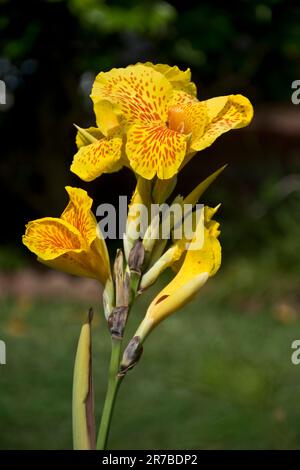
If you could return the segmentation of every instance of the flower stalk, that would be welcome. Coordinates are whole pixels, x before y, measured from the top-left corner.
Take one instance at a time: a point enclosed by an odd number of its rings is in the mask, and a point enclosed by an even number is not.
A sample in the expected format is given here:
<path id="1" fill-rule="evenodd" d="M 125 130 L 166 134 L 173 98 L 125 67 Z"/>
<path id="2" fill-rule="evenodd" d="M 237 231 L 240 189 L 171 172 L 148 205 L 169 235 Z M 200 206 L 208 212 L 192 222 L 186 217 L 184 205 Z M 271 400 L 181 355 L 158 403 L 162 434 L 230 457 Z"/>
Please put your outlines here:
<path id="1" fill-rule="evenodd" d="M 120 361 L 121 349 L 122 342 L 121 339 L 112 338 L 111 343 L 111 356 L 109 368 L 109 373 L 107 390 L 103 408 L 102 416 L 97 440 L 97 450 L 106 450 L 113 412 L 118 391 L 123 377 L 118 374 Z"/>

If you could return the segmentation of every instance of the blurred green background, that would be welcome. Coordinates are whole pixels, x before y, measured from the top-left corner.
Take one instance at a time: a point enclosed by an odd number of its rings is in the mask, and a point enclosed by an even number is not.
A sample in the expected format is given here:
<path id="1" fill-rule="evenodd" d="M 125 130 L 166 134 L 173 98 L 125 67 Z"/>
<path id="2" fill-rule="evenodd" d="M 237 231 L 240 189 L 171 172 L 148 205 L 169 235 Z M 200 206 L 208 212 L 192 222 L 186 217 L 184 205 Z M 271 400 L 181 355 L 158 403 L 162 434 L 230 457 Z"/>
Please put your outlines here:
<path id="1" fill-rule="evenodd" d="M 186 194 L 202 178 L 225 163 L 230 165 L 206 194 L 203 202 L 211 205 L 222 202 L 218 218 L 222 225 L 223 266 L 217 276 L 201 292 L 197 300 L 162 324 L 148 339 L 141 362 L 122 385 L 110 440 L 111 448 L 175 449 L 227 449 L 300 448 L 300 368 L 291 363 L 291 342 L 300 338 L 300 217 L 300 107 L 291 103 L 292 82 L 300 78 L 300 8 L 297 3 L 280 0 L 242 1 L 230 3 L 203 1 L 196 6 L 191 2 L 69 0 L 22 2 L 0 0 L 0 78 L 7 84 L 7 104 L 0 106 L 0 192 L 2 204 L 2 229 L 0 233 L 0 338 L 7 344 L 7 364 L 0 366 L 0 449 L 71 449 L 71 397 L 72 369 L 77 340 L 83 314 L 91 304 L 95 307 L 94 337 L 97 417 L 101 410 L 108 362 L 109 340 L 99 303 L 97 288 L 92 281 L 80 280 L 51 272 L 39 265 L 20 243 L 25 223 L 34 218 L 60 214 L 66 203 L 64 185 L 84 186 L 97 202 L 117 202 L 118 195 L 132 194 L 134 179 L 127 169 L 85 185 L 68 171 L 75 150 L 73 122 L 85 127 L 94 123 L 89 93 L 95 74 L 99 71 L 147 60 L 190 67 L 201 99 L 224 94 L 243 93 L 253 102 L 256 117 L 250 127 L 224 135 L 212 147 L 201 152 L 181 173 L 178 190 Z M 132 313 L 128 335 L 133 332 L 160 284 L 140 299 Z M 168 273 L 161 283 L 167 282 Z"/>

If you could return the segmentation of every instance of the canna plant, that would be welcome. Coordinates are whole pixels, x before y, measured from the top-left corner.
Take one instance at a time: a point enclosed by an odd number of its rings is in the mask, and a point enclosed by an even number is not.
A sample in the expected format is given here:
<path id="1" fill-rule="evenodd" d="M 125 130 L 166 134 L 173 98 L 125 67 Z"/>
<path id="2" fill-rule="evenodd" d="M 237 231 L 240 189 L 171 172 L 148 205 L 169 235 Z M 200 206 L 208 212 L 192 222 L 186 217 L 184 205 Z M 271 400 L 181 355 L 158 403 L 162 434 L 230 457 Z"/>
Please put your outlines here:
<path id="1" fill-rule="evenodd" d="M 190 70 L 182 71 L 178 67 L 146 62 L 100 73 L 96 76 L 91 95 L 94 107 L 96 126 L 85 129 L 77 126 L 76 142 L 78 150 L 69 169 L 84 181 L 91 181 L 105 173 L 113 173 L 125 166 L 135 172 L 136 186 L 128 210 L 126 228 L 123 238 L 123 249 L 118 249 L 114 262 L 110 262 L 105 240 L 91 210 L 93 202 L 86 192 L 79 188 L 65 187 L 70 201 L 60 217 L 47 217 L 29 222 L 22 242 L 46 265 L 75 275 L 89 277 L 99 281 L 103 294 L 103 309 L 111 340 L 111 354 L 106 395 L 98 435 L 96 433 L 94 413 L 91 327 L 93 315 L 91 309 L 81 329 L 75 361 L 73 385 L 73 437 L 74 449 L 106 449 L 113 409 L 119 387 L 125 376 L 140 360 L 146 338 L 162 321 L 193 299 L 201 288 L 219 269 L 221 262 L 220 227 L 214 217 L 219 207 L 202 206 L 199 216 L 198 202 L 205 191 L 224 169 L 223 167 L 198 184 L 189 194 L 172 196 L 175 190 L 179 172 L 198 152 L 209 146 L 223 133 L 248 125 L 253 117 L 253 109 L 248 99 L 241 95 L 230 95 L 199 101 L 196 96 L 196 86 L 191 80 Z M 134 301 L 160 277 L 161 273 L 169 267 L 174 271 L 174 277 L 152 301 L 129 344 L 123 344 L 124 333 Z M 163 205 L 172 198 L 169 212 L 148 213 L 152 204 Z M 174 233 L 188 221 L 192 222 L 193 230 L 176 238 Z M 141 226 L 141 206 L 147 209 L 145 228 L 142 232 L 137 229 Z M 187 207 L 191 208 L 189 212 L 174 210 Z"/>

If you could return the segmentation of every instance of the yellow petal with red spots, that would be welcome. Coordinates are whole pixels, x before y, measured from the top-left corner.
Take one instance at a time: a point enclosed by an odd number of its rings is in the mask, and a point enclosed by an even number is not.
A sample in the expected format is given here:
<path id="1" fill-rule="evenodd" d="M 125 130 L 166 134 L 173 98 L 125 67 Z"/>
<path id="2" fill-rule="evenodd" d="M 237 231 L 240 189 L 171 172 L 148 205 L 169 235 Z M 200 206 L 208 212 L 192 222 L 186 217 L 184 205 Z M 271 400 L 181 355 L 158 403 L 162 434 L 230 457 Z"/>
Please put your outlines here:
<path id="1" fill-rule="evenodd" d="M 94 278 L 102 281 L 102 277 L 93 258 L 87 254 L 85 243 L 77 229 L 67 222 L 57 218 L 43 218 L 28 223 L 25 234 L 22 241 L 29 250 L 36 254 L 40 262 L 50 267 L 61 271 L 79 276 Z M 98 262 L 101 263 L 101 259 L 98 255 Z"/>
<path id="2" fill-rule="evenodd" d="M 22 240 L 27 248 L 45 261 L 53 259 L 71 250 L 78 253 L 83 249 L 84 241 L 79 231 L 69 223 L 58 218 L 48 217 L 29 222 L 26 227 L 26 231 Z"/>
<path id="3" fill-rule="evenodd" d="M 60 218 L 54 218 L 48 217 L 36 220 L 28 223 L 22 241 L 30 250 L 37 255 L 39 261 L 53 268 L 72 274 L 94 278 L 100 281 L 103 286 L 110 282 L 111 277 L 110 270 L 109 259 L 105 242 L 102 237 L 101 233 L 97 232 L 97 223 L 91 211 L 92 200 L 84 190 L 68 187 L 66 188 L 70 198 L 70 202 Z"/>
<path id="4" fill-rule="evenodd" d="M 169 109 L 173 107 L 173 106 L 178 107 L 182 106 L 183 105 L 197 103 L 199 102 L 197 98 L 194 96 L 182 90 L 174 90 L 171 98 L 169 102 Z"/>
<path id="5" fill-rule="evenodd" d="M 68 222 L 79 231 L 83 238 L 87 243 L 89 245 L 94 241 L 97 236 L 97 223 L 95 218 L 91 210 L 93 200 L 88 196 L 87 192 L 79 188 L 75 188 L 68 186 L 65 188 L 69 196 L 70 200 L 66 208 L 62 214 L 61 219 Z"/>
<path id="6" fill-rule="evenodd" d="M 146 124 L 142 125 L 136 124 L 131 127 L 127 133 L 126 154 L 134 171 L 138 174 L 147 179 L 151 179 L 156 175 L 161 179 L 168 179 L 176 174 L 180 165 L 184 158 L 186 151 L 188 136 L 179 133 L 172 130 L 161 124 Z"/>
<path id="7" fill-rule="evenodd" d="M 154 64 L 150 62 L 147 62 L 143 65 L 150 67 L 164 75 L 169 81 L 176 90 L 182 90 L 186 92 L 191 95 L 196 96 L 197 91 L 196 86 L 191 80 L 191 72 L 189 68 L 184 71 L 180 70 L 177 66 L 171 66 L 164 64 Z"/>
<path id="8" fill-rule="evenodd" d="M 253 108 L 249 100 L 245 97 L 241 95 L 231 95 L 214 98 L 200 103 L 205 106 L 207 111 L 208 122 L 200 139 L 195 128 L 195 133 L 196 137 L 192 139 L 191 148 L 196 151 L 201 150 L 211 145 L 219 136 L 228 131 L 234 129 L 245 127 L 251 122 L 253 115 Z"/>
<path id="9" fill-rule="evenodd" d="M 70 202 L 62 214 L 61 219 L 68 222 L 80 232 L 89 250 L 92 254 L 89 258 L 89 262 L 93 270 L 101 273 L 101 279 L 106 280 L 109 275 L 109 257 L 106 244 L 102 236 L 102 234 L 97 227 L 97 222 L 95 217 L 91 210 L 93 201 L 83 189 L 67 186 L 66 190 L 70 198 Z"/>
<path id="10" fill-rule="evenodd" d="M 103 173 L 109 173 L 117 171 L 123 166 L 121 159 L 121 155 L 122 139 L 119 137 L 114 137 L 110 139 L 103 138 L 92 144 L 81 147 L 75 155 L 70 170 L 85 181 L 92 181 Z"/>
<path id="11" fill-rule="evenodd" d="M 102 72 L 97 75 L 93 87 L 91 97 L 94 103 L 98 126 L 101 128 L 101 124 L 106 118 L 105 113 L 100 113 L 104 102 L 106 107 L 108 101 L 112 105 L 115 112 L 126 126 L 135 122 L 145 123 L 156 121 L 166 121 L 168 112 L 168 103 L 172 95 L 172 86 L 165 76 L 150 67 L 141 64 L 137 64 L 126 68 L 113 69 L 108 72 Z"/>

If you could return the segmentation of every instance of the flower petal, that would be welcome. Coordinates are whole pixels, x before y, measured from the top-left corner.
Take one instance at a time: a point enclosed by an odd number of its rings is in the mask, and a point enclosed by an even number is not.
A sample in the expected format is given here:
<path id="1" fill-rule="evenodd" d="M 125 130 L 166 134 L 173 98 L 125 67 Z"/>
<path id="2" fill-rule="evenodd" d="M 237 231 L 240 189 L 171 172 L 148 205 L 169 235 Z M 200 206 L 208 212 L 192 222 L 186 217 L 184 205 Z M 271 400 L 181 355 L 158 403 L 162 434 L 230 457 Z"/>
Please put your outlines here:
<path id="1" fill-rule="evenodd" d="M 95 218 L 91 211 L 92 203 L 93 203 L 92 199 L 88 196 L 87 192 L 79 188 L 75 188 L 68 186 L 65 188 L 69 196 L 70 201 L 66 208 L 62 214 L 61 219 L 66 221 L 78 230 L 82 236 L 83 240 L 86 242 L 87 246 L 90 246 L 97 236 L 97 223 Z"/>
<path id="2" fill-rule="evenodd" d="M 66 221 L 69 223 L 79 231 L 85 243 L 88 254 L 88 263 L 94 272 L 98 272 L 103 287 L 110 274 L 110 266 L 109 257 L 105 240 L 103 239 L 102 234 L 98 229 L 96 219 L 91 210 L 93 200 L 88 196 L 87 192 L 79 188 L 75 188 L 68 186 L 65 188 L 69 196 L 70 202 L 62 214 L 61 219 Z"/>
<path id="3" fill-rule="evenodd" d="M 191 72 L 189 68 L 184 71 L 180 70 L 177 66 L 170 66 L 166 64 L 154 64 L 150 62 L 147 62 L 143 65 L 150 67 L 164 75 L 169 81 L 172 85 L 174 89 L 183 91 L 191 95 L 196 96 L 197 92 L 196 86 L 191 80 Z"/>
<path id="4" fill-rule="evenodd" d="M 99 280 L 103 287 L 107 277 L 103 276 L 102 268 L 99 269 L 99 263 L 101 263 L 101 259 L 97 256 L 95 257 L 84 251 L 77 253 L 73 249 L 54 259 L 50 260 L 45 260 L 39 256 L 37 260 L 44 264 L 53 269 L 58 270 L 63 272 L 81 277 L 86 277 Z"/>
<path id="5" fill-rule="evenodd" d="M 106 115 L 103 111 L 103 107 L 107 108 L 110 102 L 115 113 L 124 119 L 126 125 L 136 122 L 146 122 L 161 121 L 165 122 L 167 118 L 168 102 L 172 94 L 172 86 L 168 80 L 162 74 L 151 68 L 141 64 L 137 64 L 126 68 L 113 69 L 108 72 L 102 72 L 97 75 L 93 87 L 91 97 L 94 103 L 98 126 L 101 128 L 101 123 L 105 123 Z"/>
<path id="6" fill-rule="evenodd" d="M 86 247 L 86 244 L 78 230 L 67 221 L 56 218 L 47 217 L 30 222 L 27 225 L 25 234 L 22 240 L 25 246 L 31 251 L 37 255 L 39 261 L 52 268 L 71 274 L 98 279 L 104 286 L 110 274 L 109 265 L 105 263 L 98 245 L 99 239 L 95 239 L 90 248 Z"/>
<path id="7" fill-rule="evenodd" d="M 135 124 L 129 130 L 127 136 L 126 153 L 132 167 L 135 172 L 147 179 L 151 179 L 156 175 L 161 179 L 169 179 L 177 173 L 179 167 L 185 156 L 188 136 L 179 133 L 169 129 L 163 125 L 159 124 L 147 124 L 141 125 Z"/>
<path id="8" fill-rule="evenodd" d="M 199 257 L 197 269 L 198 268 L 205 265 L 204 271 L 208 271 L 210 276 L 214 275 L 219 269 L 221 262 L 221 248 L 218 239 L 220 232 L 220 224 L 212 218 L 219 209 L 220 205 L 218 205 L 214 208 L 206 206 L 204 208 L 204 242 L 201 248 L 196 250 L 188 249 L 185 258 L 182 258 L 172 264 L 172 268 L 175 272 L 179 272 L 185 261 L 188 255 L 190 256 L 192 261 L 196 261 L 197 257 L 198 256 L 192 253 L 197 253 Z M 179 246 L 182 246 L 182 242 L 179 241 Z"/>
<path id="9" fill-rule="evenodd" d="M 116 113 L 114 107 L 112 103 L 106 100 L 102 100 L 94 103 L 94 112 L 96 117 L 96 121 L 97 125 L 103 134 L 105 136 L 109 136 L 116 132 L 120 126 L 120 122 Z"/>
<path id="10" fill-rule="evenodd" d="M 63 254 L 72 250 L 78 253 L 82 250 L 83 240 L 78 230 L 69 223 L 57 218 L 46 217 L 44 218 L 29 222 L 26 227 L 26 231 L 22 240 L 25 245 L 31 251 L 44 261 L 52 260 Z"/>
<path id="11" fill-rule="evenodd" d="M 183 306 L 193 298 L 209 277 L 215 274 L 219 268 L 221 263 L 221 247 L 217 238 L 219 234 L 218 226 L 212 225 L 204 228 L 204 243 L 200 249 L 189 249 L 186 253 L 183 263 L 177 274 L 169 284 L 157 295 L 148 308 L 146 315 L 135 335 L 140 337 L 142 342 L 152 329 L 165 318 Z M 207 222 L 211 221 L 212 211 L 207 211 L 205 217 Z M 196 231 L 203 230 L 203 226 L 199 224 Z M 196 233 L 194 240 L 198 239 L 199 233 Z"/>
<path id="12" fill-rule="evenodd" d="M 122 139 L 119 137 L 114 137 L 109 139 L 104 138 L 92 144 L 87 145 L 80 148 L 74 157 L 70 170 L 85 181 L 92 181 L 103 173 L 109 173 L 117 171 L 122 167 L 121 156 Z"/>
<path id="13" fill-rule="evenodd" d="M 174 90 L 171 98 L 169 102 L 169 107 L 175 106 L 181 106 L 186 104 L 190 104 L 197 103 L 199 102 L 197 98 L 194 96 L 182 90 Z"/>
<path id="14" fill-rule="evenodd" d="M 209 146 L 221 135 L 230 130 L 245 127 L 251 122 L 253 115 L 253 108 L 249 100 L 245 97 L 241 95 L 231 95 L 227 96 L 217 97 L 200 103 L 206 107 L 208 119 L 208 122 L 201 137 L 197 132 L 191 143 L 191 148 L 196 151 L 201 150 Z"/>

